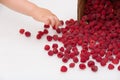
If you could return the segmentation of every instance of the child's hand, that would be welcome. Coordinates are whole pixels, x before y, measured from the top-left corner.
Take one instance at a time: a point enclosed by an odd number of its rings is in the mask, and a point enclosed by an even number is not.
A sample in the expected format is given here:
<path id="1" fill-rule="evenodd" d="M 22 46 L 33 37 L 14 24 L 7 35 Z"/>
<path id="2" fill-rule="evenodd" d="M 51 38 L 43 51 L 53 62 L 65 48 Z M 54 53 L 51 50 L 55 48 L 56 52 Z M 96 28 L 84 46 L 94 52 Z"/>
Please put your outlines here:
<path id="1" fill-rule="evenodd" d="M 55 26 L 56 28 L 60 25 L 60 21 L 59 20 L 56 16 L 56 15 L 53 14 L 53 13 L 46 9 L 42 8 L 38 8 L 40 7 L 34 9 L 32 17 L 36 20 L 42 22 L 43 22 L 48 25 L 51 25 L 52 27 Z"/>
<path id="2" fill-rule="evenodd" d="M 47 25 L 51 25 L 52 27 L 55 26 L 57 28 L 59 26 L 60 22 L 58 18 L 52 13 L 48 10 L 43 8 L 41 8 L 36 5 L 32 3 L 27 0 L 17 0 L 17 3 L 16 0 L 0 0 L 0 4 L 1 3 L 6 6 L 16 11 L 24 14 L 30 16 L 32 16 L 35 20 L 43 22 Z"/>

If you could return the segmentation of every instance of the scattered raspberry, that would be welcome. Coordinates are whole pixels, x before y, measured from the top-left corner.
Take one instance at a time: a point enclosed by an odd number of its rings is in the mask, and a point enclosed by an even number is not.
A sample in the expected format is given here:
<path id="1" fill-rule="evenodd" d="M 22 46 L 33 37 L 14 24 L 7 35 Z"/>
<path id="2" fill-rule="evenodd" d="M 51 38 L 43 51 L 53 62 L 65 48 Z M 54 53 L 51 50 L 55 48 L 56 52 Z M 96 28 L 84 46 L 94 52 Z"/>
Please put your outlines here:
<path id="1" fill-rule="evenodd" d="M 60 20 L 60 24 L 61 26 L 64 25 L 64 21 L 62 20 Z"/>
<path id="2" fill-rule="evenodd" d="M 26 29 L 20 29 L 19 32 L 20 34 L 24 34 L 25 30 Z"/>
<path id="3" fill-rule="evenodd" d="M 51 48 L 50 47 L 49 45 L 45 45 L 44 49 L 47 51 Z"/>
<path id="4" fill-rule="evenodd" d="M 77 57 L 73 57 L 72 60 L 73 58 L 73 62 L 77 63 L 79 61 Z"/>
<path id="5" fill-rule="evenodd" d="M 120 71 L 120 66 L 118 66 L 118 71 Z"/>
<path id="6" fill-rule="evenodd" d="M 79 67 L 81 69 L 85 69 L 86 67 L 86 65 L 84 64 L 80 64 Z"/>
<path id="7" fill-rule="evenodd" d="M 55 42 L 52 46 L 52 48 L 58 48 L 58 44 L 56 43 Z"/>
<path id="8" fill-rule="evenodd" d="M 57 55 L 58 58 L 62 58 L 64 55 L 62 52 L 58 52 Z"/>
<path id="9" fill-rule="evenodd" d="M 61 66 L 61 67 L 60 71 L 63 72 L 67 72 L 67 67 L 65 66 Z"/>
<path id="10" fill-rule="evenodd" d="M 45 28 L 50 28 L 50 26 L 45 24 L 44 27 Z"/>
<path id="11" fill-rule="evenodd" d="M 46 34 L 48 34 L 49 33 L 47 29 L 44 29 L 43 33 Z"/>
<path id="12" fill-rule="evenodd" d="M 64 47 L 61 47 L 60 50 L 62 52 L 64 52 Z"/>
<path id="13" fill-rule="evenodd" d="M 98 67 L 96 66 L 91 66 L 91 70 L 94 72 L 97 72 L 98 71 Z"/>
<path id="14" fill-rule="evenodd" d="M 109 70 L 113 70 L 114 69 L 114 65 L 113 64 L 109 64 L 108 67 Z"/>
<path id="15" fill-rule="evenodd" d="M 51 50 L 49 50 L 48 53 L 49 56 L 53 56 L 54 52 Z"/>
<path id="16" fill-rule="evenodd" d="M 70 63 L 69 66 L 70 68 L 74 68 L 75 67 L 75 63 Z"/>
<path id="17" fill-rule="evenodd" d="M 57 41 L 58 39 L 58 35 L 53 35 L 53 40 Z"/>
<path id="18" fill-rule="evenodd" d="M 30 37 L 31 35 L 32 34 L 28 31 L 26 31 L 25 34 L 26 37 Z"/>
<path id="19" fill-rule="evenodd" d="M 49 35 L 46 37 L 48 41 L 52 41 L 52 36 Z"/>
<path id="20" fill-rule="evenodd" d="M 87 65 L 89 66 L 87 67 L 91 67 L 95 65 L 95 62 L 93 61 L 88 61 Z"/>

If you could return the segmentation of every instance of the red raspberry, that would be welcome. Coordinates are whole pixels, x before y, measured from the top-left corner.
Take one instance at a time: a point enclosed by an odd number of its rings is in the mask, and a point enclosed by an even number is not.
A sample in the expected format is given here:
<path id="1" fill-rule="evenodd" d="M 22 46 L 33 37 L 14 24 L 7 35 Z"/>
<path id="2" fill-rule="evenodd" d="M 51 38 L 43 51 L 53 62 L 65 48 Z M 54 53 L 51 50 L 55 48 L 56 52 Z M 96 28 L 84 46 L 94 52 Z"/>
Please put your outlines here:
<path id="1" fill-rule="evenodd" d="M 36 39 L 41 39 L 42 36 L 39 34 L 37 34 L 36 37 Z"/>
<path id="2" fill-rule="evenodd" d="M 76 54 L 72 52 L 71 54 L 70 52 L 70 58 L 73 58 L 75 55 Z"/>
<path id="3" fill-rule="evenodd" d="M 51 48 L 50 47 L 49 45 L 45 45 L 44 49 L 47 51 Z"/>
<path id="4" fill-rule="evenodd" d="M 73 57 L 72 60 L 73 58 L 73 62 L 77 63 L 79 61 L 77 57 Z"/>
<path id="5" fill-rule="evenodd" d="M 120 66 L 119 64 L 118 69 L 120 72 Z"/>
<path id="6" fill-rule="evenodd" d="M 81 69 L 85 69 L 86 67 L 86 65 L 84 64 L 79 64 L 79 68 Z"/>
<path id="7" fill-rule="evenodd" d="M 58 35 L 53 35 L 53 40 L 57 41 L 58 39 Z"/>
<path id="8" fill-rule="evenodd" d="M 107 61 L 108 63 L 108 58 L 103 58 L 100 63 L 102 67 L 103 66 L 106 66 Z"/>
<path id="9" fill-rule="evenodd" d="M 98 67 L 96 66 L 91 66 L 91 70 L 94 72 L 97 72 L 98 71 Z"/>
<path id="10" fill-rule="evenodd" d="M 47 29 L 44 29 L 43 33 L 46 34 L 48 34 L 49 33 Z"/>
<path id="11" fill-rule="evenodd" d="M 69 66 L 71 68 L 75 67 L 75 63 L 70 63 Z"/>
<path id="12" fill-rule="evenodd" d="M 68 62 L 68 58 L 67 57 L 63 57 L 62 60 L 62 62 L 67 63 Z"/>
<path id="13" fill-rule="evenodd" d="M 61 29 L 59 28 L 57 28 L 56 31 L 58 34 L 61 33 Z"/>
<path id="14" fill-rule="evenodd" d="M 64 52 L 64 47 L 61 47 L 59 50 L 62 52 Z"/>
<path id="15" fill-rule="evenodd" d="M 64 21 L 62 20 L 60 20 L 60 26 L 64 25 Z"/>
<path id="16" fill-rule="evenodd" d="M 62 58 L 64 56 L 62 52 L 58 52 L 57 55 L 58 58 Z"/>
<path id="17" fill-rule="evenodd" d="M 58 48 L 58 44 L 54 43 L 52 46 L 52 48 Z"/>
<path id="18" fill-rule="evenodd" d="M 110 70 L 114 69 L 114 65 L 113 64 L 109 64 L 108 67 L 109 71 Z"/>
<path id="19" fill-rule="evenodd" d="M 88 60 L 84 57 L 81 57 L 80 61 L 84 63 Z"/>
<path id="20" fill-rule="evenodd" d="M 95 64 L 95 62 L 90 60 L 90 62 L 89 60 L 87 64 L 88 66 L 89 67 L 96 65 Z"/>
<path id="21" fill-rule="evenodd" d="M 55 54 L 59 53 L 58 52 L 58 49 L 57 48 L 53 48 L 54 55 Z"/>
<path id="22" fill-rule="evenodd" d="M 48 41 L 52 41 L 52 36 L 49 35 L 46 37 Z"/>
<path id="23" fill-rule="evenodd" d="M 51 27 L 54 29 L 52 30 L 56 30 L 56 26 Z"/>
<path id="24" fill-rule="evenodd" d="M 45 28 L 50 28 L 50 26 L 45 24 L 44 27 Z"/>
<path id="25" fill-rule="evenodd" d="M 114 64 L 118 64 L 119 62 L 119 60 L 120 59 L 116 58 L 112 60 L 113 65 Z"/>
<path id="26" fill-rule="evenodd" d="M 24 34 L 25 30 L 26 29 L 20 29 L 19 32 L 20 34 Z"/>
<path id="27" fill-rule="evenodd" d="M 28 31 L 26 31 L 25 34 L 26 37 L 30 37 L 31 35 L 32 34 Z"/>
<path id="28" fill-rule="evenodd" d="M 48 53 L 49 56 L 53 56 L 54 52 L 51 50 L 49 50 Z"/>
<path id="29" fill-rule="evenodd" d="M 43 36 L 44 32 L 40 31 L 38 31 L 38 34 L 41 36 Z"/>
<path id="30" fill-rule="evenodd" d="M 61 67 L 60 71 L 63 72 L 67 72 L 67 67 L 65 66 L 61 66 Z"/>

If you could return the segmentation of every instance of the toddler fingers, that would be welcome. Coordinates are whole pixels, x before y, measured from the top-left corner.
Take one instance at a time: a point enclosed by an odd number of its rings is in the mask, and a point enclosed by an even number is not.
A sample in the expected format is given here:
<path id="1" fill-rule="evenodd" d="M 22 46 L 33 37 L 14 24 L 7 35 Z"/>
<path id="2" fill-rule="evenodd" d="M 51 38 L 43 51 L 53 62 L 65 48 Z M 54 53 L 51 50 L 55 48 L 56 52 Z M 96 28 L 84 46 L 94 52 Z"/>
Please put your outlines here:
<path id="1" fill-rule="evenodd" d="M 55 25 L 57 29 L 59 25 L 60 27 L 60 22 L 58 18 L 55 16 L 56 25 L 55 23 Z"/>
<path id="2" fill-rule="evenodd" d="M 54 16 L 51 16 L 49 17 L 51 26 L 54 27 L 56 23 L 55 18 L 54 20 Z"/>
<path id="3" fill-rule="evenodd" d="M 49 18 L 47 18 L 43 20 L 44 24 L 49 25 L 52 23 L 50 22 Z"/>

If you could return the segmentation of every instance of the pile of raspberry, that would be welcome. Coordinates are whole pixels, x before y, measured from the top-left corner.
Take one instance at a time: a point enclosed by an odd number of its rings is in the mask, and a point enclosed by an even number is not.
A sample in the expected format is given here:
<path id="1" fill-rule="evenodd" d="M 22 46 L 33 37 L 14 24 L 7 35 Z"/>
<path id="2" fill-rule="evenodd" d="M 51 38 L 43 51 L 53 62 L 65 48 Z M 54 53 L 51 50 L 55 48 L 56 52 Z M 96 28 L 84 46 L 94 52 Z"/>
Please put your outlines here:
<path id="1" fill-rule="evenodd" d="M 58 58 L 64 63 L 68 63 L 70 64 L 66 66 L 65 64 L 62 65 L 60 69 L 61 72 L 67 72 L 68 70 L 68 68 L 73 68 L 77 65 L 75 64 L 79 64 L 79 66 L 78 66 L 81 70 L 85 70 L 86 68 L 90 68 L 93 72 L 97 72 L 98 70 L 98 66 L 99 64 L 103 67 L 107 66 L 109 70 L 114 70 L 114 69 L 116 66 L 119 72 L 120 70 L 120 63 L 119 65 L 120 59 L 120 1 L 114 0 L 116 1 L 112 2 L 109 0 L 87 0 L 85 7 L 84 14 L 84 15 L 80 21 L 74 20 L 75 19 L 66 20 L 65 23 L 61 20 L 61 25 L 65 25 L 65 26 L 55 29 L 55 27 L 53 27 L 53 31 L 54 30 L 57 32 L 53 35 L 51 35 L 49 34 L 49 30 L 50 26 L 48 25 L 44 25 L 44 31 L 39 31 L 37 35 L 36 34 L 36 39 L 42 39 L 42 36 L 46 36 L 46 40 L 47 38 L 48 42 L 52 42 L 54 41 L 53 45 L 51 46 L 47 43 L 44 48 L 47 52 L 48 55 L 51 56 L 57 55 Z M 31 33 L 28 31 L 25 32 L 25 30 L 21 28 L 19 32 L 22 34 L 25 34 L 26 37 L 30 37 Z M 64 46 L 59 46 L 58 43 L 62 43 L 63 45 Z"/>

